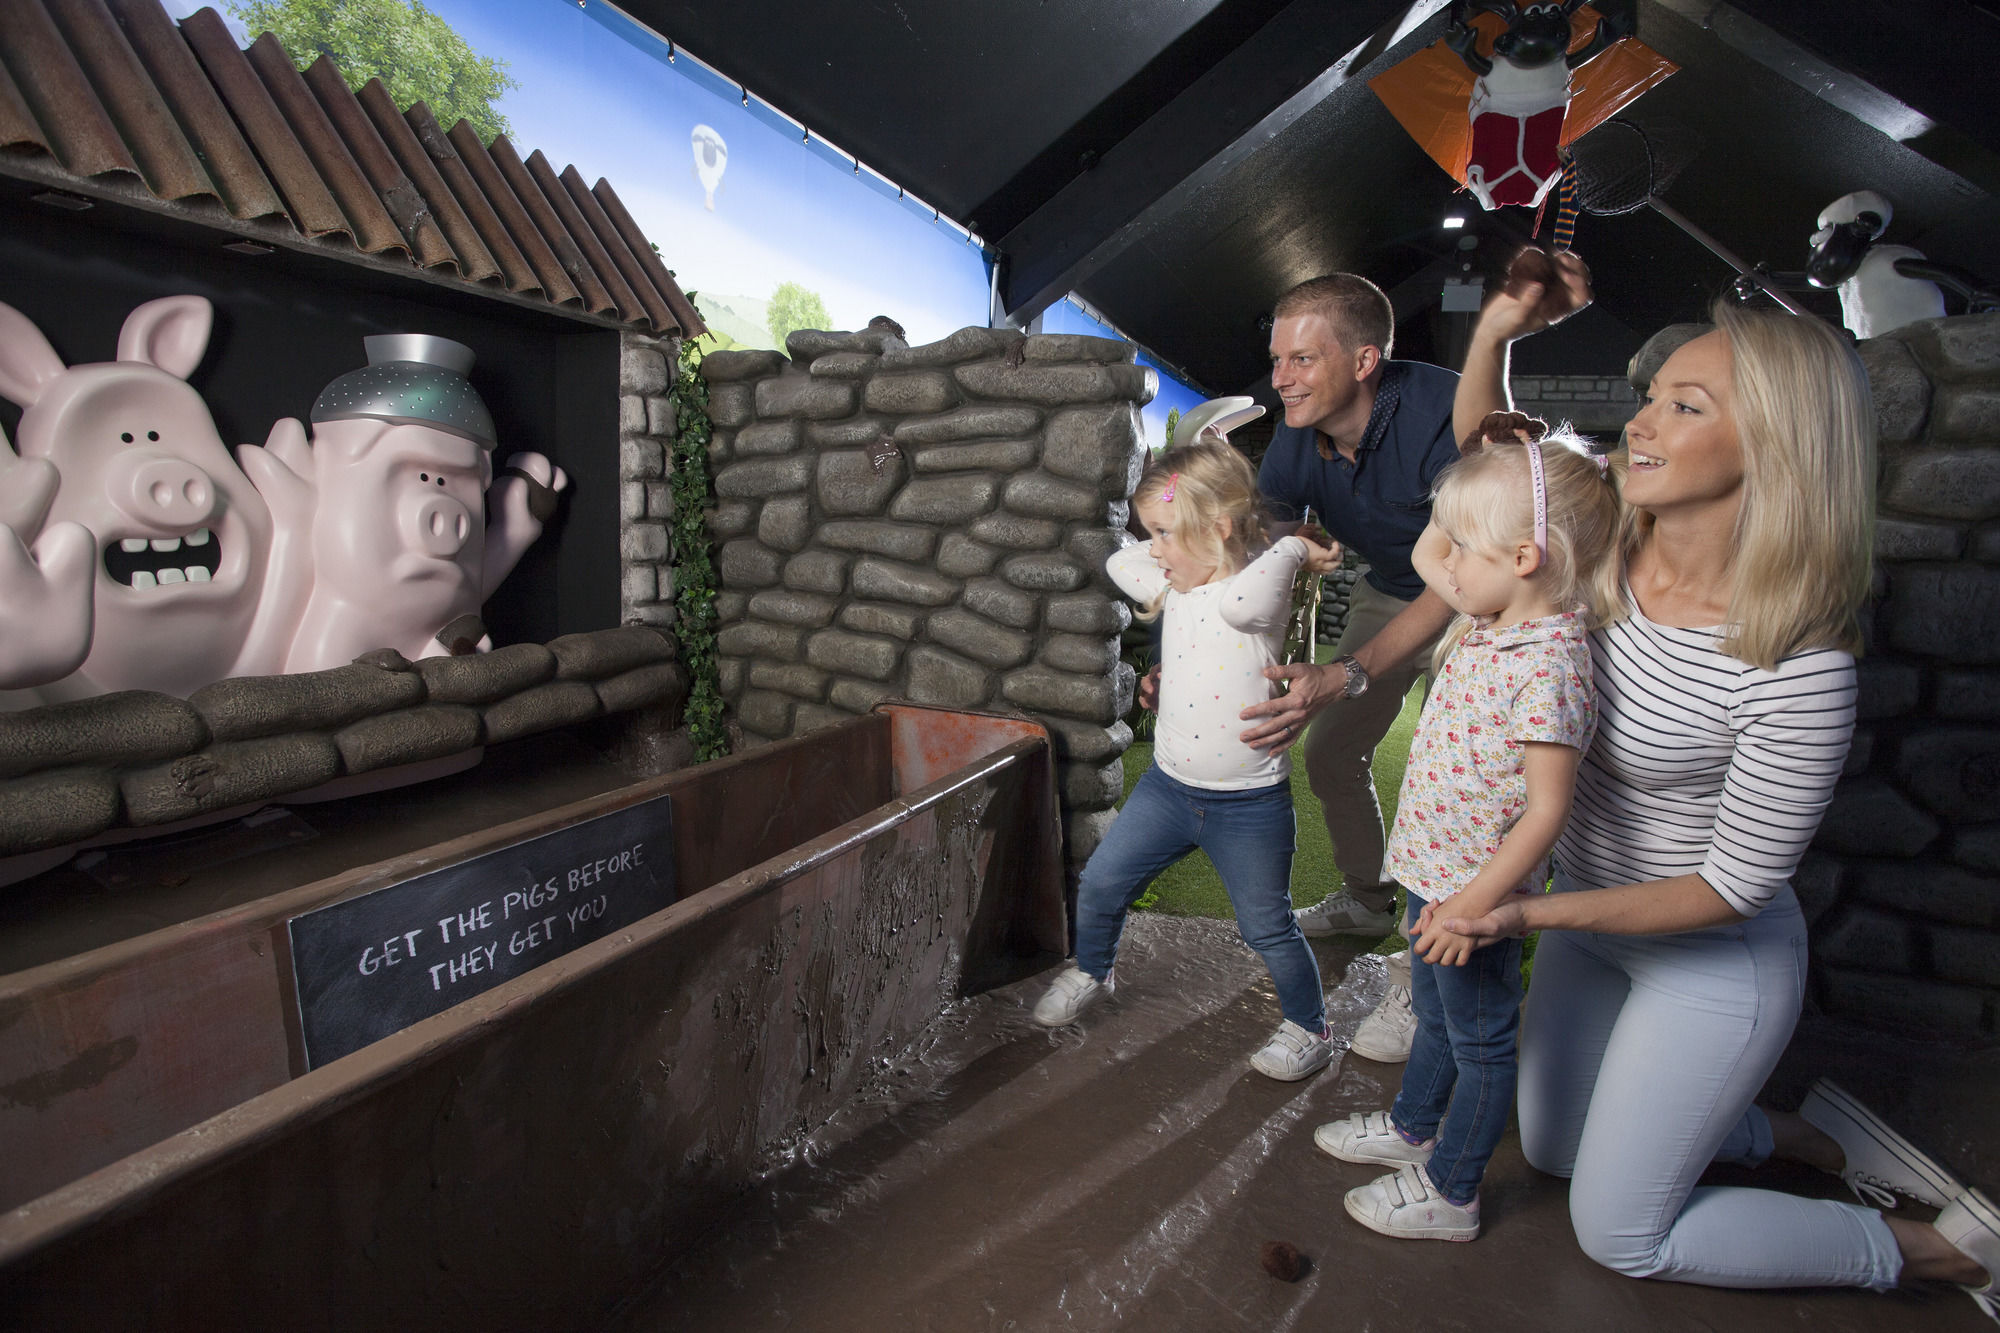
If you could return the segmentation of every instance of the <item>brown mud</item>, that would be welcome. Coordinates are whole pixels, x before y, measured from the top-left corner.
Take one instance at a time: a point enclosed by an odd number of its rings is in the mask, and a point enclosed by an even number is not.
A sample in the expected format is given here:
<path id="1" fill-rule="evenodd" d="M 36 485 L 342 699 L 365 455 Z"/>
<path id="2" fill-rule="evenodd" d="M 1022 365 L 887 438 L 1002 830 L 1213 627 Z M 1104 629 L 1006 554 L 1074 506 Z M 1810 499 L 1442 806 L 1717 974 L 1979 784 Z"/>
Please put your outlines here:
<path id="1" fill-rule="evenodd" d="M 1401 1070 L 1349 1056 L 1304 1084 L 1276 1084 L 1246 1066 L 1279 1016 L 1264 969 L 1225 923 L 1135 914 L 1125 936 L 1117 994 L 1069 1031 L 1044 1032 L 1027 1017 L 1050 973 L 954 1004 L 822 1129 L 791 1144 L 756 1187 L 730 1203 L 707 1238 L 620 1311 L 615 1330 L 719 1329 L 875 1333 L 885 1330 L 1431 1330 L 1652 1329 L 1975 1330 L 1990 1327 L 1968 1297 L 1948 1287 L 1881 1295 L 1860 1291 L 1729 1291 L 1623 1278 L 1588 1261 L 1570 1235 L 1564 1183 L 1529 1169 L 1510 1130 L 1485 1179 L 1483 1235 L 1471 1245 L 1388 1240 L 1346 1217 L 1340 1195 L 1379 1172 L 1327 1158 L 1310 1140 L 1316 1124 L 1391 1101 Z M 1973 1181 L 2000 1181 L 2000 1053 L 1934 1048 L 1808 1019 L 1768 1092 L 1773 1105 L 1795 1106 L 1816 1073 L 1831 1073 Z M 1382 992 L 1382 963 L 1340 942 L 1316 941 L 1337 1037 L 1344 1042 Z M 1846 1197 L 1834 1178 L 1775 1164 L 1756 1172 L 1717 1168 L 1711 1182 L 1767 1185 L 1825 1197 Z M 1260 1264 L 1265 1244 L 1291 1242 L 1310 1262 L 1300 1282 L 1277 1281 Z"/>

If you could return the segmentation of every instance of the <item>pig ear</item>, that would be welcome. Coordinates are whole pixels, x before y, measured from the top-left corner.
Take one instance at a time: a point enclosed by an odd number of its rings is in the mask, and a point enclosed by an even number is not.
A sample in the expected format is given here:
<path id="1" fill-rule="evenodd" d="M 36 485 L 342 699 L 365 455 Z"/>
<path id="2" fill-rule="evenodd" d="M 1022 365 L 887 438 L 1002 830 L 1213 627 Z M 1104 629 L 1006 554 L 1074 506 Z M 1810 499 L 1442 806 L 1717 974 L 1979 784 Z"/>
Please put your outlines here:
<path id="1" fill-rule="evenodd" d="M 0 396 L 25 408 L 37 399 L 46 385 L 65 371 L 64 364 L 37 327 L 24 315 L 10 306 L 0 304 Z"/>
<path id="2" fill-rule="evenodd" d="M 116 359 L 150 363 L 181 379 L 186 379 L 199 363 L 207 347 L 213 320 L 213 305 L 204 298 L 190 295 L 161 298 L 135 308 L 122 326 Z"/>

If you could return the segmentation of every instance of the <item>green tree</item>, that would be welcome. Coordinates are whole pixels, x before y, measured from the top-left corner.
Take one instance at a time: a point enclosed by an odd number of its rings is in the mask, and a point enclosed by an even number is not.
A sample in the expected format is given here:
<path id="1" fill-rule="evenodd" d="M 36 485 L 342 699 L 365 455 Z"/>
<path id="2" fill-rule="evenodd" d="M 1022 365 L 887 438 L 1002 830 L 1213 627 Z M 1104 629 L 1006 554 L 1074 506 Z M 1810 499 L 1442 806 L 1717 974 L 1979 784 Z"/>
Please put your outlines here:
<path id="1" fill-rule="evenodd" d="M 268 31 L 278 38 L 302 70 L 323 54 L 333 57 L 350 86 L 359 90 L 370 78 L 379 79 L 400 108 L 422 99 L 445 128 L 464 118 L 484 142 L 509 131 L 508 121 L 491 104 L 519 83 L 507 75 L 505 62 L 478 55 L 447 22 L 424 7 L 420 0 L 229 0 L 228 9 L 253 35 Z"/>
<path id="2" fill-rule="evenodd" d="M 830 318 L 819 294 L 787 280 L 776 287 L 768 305 L 766 325 L 777 345 L 782 348 L 789 333 L 801 329 L 825 330 L 829 327 Z"/>

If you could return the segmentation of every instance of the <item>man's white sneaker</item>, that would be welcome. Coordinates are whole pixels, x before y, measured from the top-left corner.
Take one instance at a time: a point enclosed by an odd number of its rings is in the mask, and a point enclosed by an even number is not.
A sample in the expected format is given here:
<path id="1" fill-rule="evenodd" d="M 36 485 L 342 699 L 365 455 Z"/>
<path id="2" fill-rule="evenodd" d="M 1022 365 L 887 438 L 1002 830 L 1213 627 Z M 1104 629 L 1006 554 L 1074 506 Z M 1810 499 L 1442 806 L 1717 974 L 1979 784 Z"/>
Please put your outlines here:
<path id="1" fill-rule="evenodd" d="M 1276 1080 L 1289 1082 L 1300 1081 L 1326 1068 L 1332 1057 L 1334 1048 L 1329 1038 L 1309 1030 L 1289 1020 L 1284 1020 L 1266 1045 L 1252 1056 L 1250 1062 L 1254 1070 Z"/>
<path id="2" fill-rule="evenodd" d="M 1411 1144 L 1394 1126 L 1388 1111 L 1378 1110 L 1353 1114 L 1345 1119 L 1321 1125 L 1314 1132 L 1314 1143 L 1323 1151 L 1340 1160 L 1357 1163 L 1399 1165 L 1425 1163 L 1434 1153 L 1438 1141 L 1433 1137 L 1420 1144 Z"/>
<path id="3" fill-rule="evenodd" d="M 2000 1322 L 2000 1209 L 1978 1189 L 1967 1189 L 1944 1207 L 1933 1225 L 1944 1238 L 1987 1271 L 1989 1280 L 1981 1287 L 1963 1286 L 1984 1313 Z"/>
<path id="4" fill-rule="evenodd" d="M 1385 1063 L 1402 1063 L 1409 1058 L 1417 1028 L 1417 1020 L 1412 1008 L 1412 993 L 1409 987 L 1391 985 L 1376 1008 L 1359 1025 L 1350 1044 L 1352 1053 L 1370 1060 Z"/>
<path id="5" fill-rule="evenodd" d="M 1346 1211 L 1357 1221 L 1380 1234 L 1400 1238 L 1470 1241 L 1479 1235 L 1479 1207 L 1477 1197 L 1467 1206 L 1456 1205 L 1437 1192 L 1423 1166 L 1407 1162 L 1391 1173 L 1345 1194 Z"/>
<path id="6" fill-rule="evenodd" d="M 1897 1208 L 1899 1194 L 1940 1209 L 1964 1193 L 1967 1188 L 1940 1165 L 1831 1080 L 1821 1079 L 1811 1087 L 1799 1112 L 1802 1118 L 1838 1143 L 1846 1157 L 1841 1177 L 1864 1204 L 1885 1209 Z"/>
<path id="7" fill-rule="evenodd" d="M 1319 937 L 1334 935 L 1361 935 L 1379 938 L 1388 934 L 1396 927 L 1393 909 L 1377 911 L 1367 907 L 1344 889 L 1326 897 L 1321 902 L 1305 908 L 1295 909 L 1295 916 L 1303 933 L 1308 936 Z"/>
<path id="8" fill-rule="evenodd" d="M 1035 1022 L 1046 1027 L 1062 1027 L 1074 1022 L 1091 1004 L 1115 991 L 1115 974 L 1109 975 L 1101 982 L 1072 964 L 1059 975 L 1033 1010 L 1032 1016 Z"/>

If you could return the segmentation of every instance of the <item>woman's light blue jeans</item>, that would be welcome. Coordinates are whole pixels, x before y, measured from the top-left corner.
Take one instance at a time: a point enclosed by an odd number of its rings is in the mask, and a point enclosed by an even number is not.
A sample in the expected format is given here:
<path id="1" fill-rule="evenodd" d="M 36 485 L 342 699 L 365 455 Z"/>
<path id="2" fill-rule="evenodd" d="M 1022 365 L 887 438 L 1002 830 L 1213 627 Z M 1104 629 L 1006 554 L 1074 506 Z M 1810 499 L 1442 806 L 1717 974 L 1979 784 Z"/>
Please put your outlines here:
<path id="1" fill-rule="evenodd" d="M 1723 1287 L 1894 1286 L 1903 1263 L 1893 1235 L 1878 1212 L 1852 1205 L 1748 1188 L 1696 1188 L 1696 1180 L 1713 1160 L 1757 1166 L 1773 1151 L 1769 1121 L 1752 1103 L 1789 1042 L 1802 1001 L 1806 970 L 1806 928 L 1795 898 L 1787 891 L 1756 917 L 1734 925 L 1654 937 L 1552 931 L 1541 934 L 1521 1032 L 1519 1119 L 1523 1150 L 1531 1166 L 1571 1178 L 1572 1222 L 1581 1247 L 1596 1261 L 1623 1274 Z M 1556 892 L 1577 888 L 1558 868 Z"/>
<path id="2" fill-rule="evenodd" d="M 1437 1147 L 1426 1168 L 1434 1187 L 1454 1204 L 1472 1203 L 1487 1164 L 1504 1133 L 1515 1103 L 1516 1051 L 1522 996 L 1521 973 L 1522 941 L 1511 938 L 1476 951 L 1462 966 L 1428 964 L 1414 947 L 1410 951 L 1412 1005 L 1418 1024 L 1400 1092 L 1390 1113 L 1394 1125 L 1416 1141 L 1438 1136 Z M 1414 942 L 1423 900 L 1410 894 L 1405 935 Z"/>
<path id="3" fill-rule="evenodd" d="M 1288 884 L 1296 838 L 1289 782 L 1248 790 L 1218 791 L 1181 784 L 1154 766 L 1144 773 L 1082 873 L 1078 891 L 1076 953 L 1078 967 L 1100 981 L 1110 975 L 1128 908 L 1160 872 L 1197 848 L 1208 854 L 1229 896 L 1243 941 L 1261 956 L 1273 980 L 1285 1018 L 1317 1034 L 1325 1027 L 1324 1000 L 1316 961 L 1292 913 Z"/>

